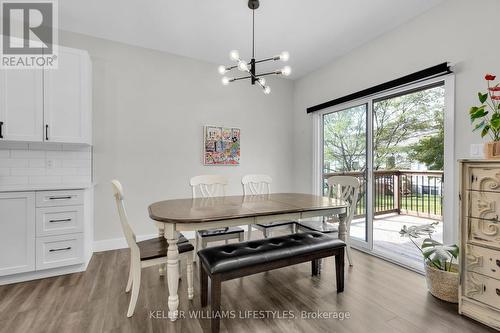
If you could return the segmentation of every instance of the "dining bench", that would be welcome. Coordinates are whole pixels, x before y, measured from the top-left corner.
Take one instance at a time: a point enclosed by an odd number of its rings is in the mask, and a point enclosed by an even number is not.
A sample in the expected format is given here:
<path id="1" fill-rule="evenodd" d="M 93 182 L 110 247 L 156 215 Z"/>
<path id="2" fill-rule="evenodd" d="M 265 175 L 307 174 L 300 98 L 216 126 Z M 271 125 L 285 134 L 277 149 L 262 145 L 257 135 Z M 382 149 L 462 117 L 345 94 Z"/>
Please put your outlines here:
<path id="1" fill-rule="evenodd" d="M 306 232 L 283 236 L 230 244 L 203 249 L 198 252 L 200 267 L 200 284 L 201 304 L 202 308 L 208 305 L 208 277 L 210 277 L 211 285 L 211 329 L 212 333 L 219 332 L 220 326 L 220 314 L 221 294 L 221 282 L 275 269 L 311 261 L 312 276 L 320 275 L 318 260 L 326 257 L 335 256 L 336 281 L 337 293 L 343 292 L 344 286 L 344 253 L 346 244 L 342 241 L 317 232 Z"/>

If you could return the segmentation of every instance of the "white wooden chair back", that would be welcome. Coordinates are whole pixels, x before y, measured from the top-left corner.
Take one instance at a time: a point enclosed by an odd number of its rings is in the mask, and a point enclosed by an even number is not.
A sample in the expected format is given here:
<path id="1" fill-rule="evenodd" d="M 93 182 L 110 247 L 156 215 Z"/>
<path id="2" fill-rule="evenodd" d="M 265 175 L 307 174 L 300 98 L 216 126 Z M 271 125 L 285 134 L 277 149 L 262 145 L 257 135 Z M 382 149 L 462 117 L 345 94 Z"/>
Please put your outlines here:
<path id="1" fill-rule="evenodd" d="M 226 177 L 219 175 L 201 175 L 190 178 L 190 185 L 192 189 L 192 197 L 197 199 L 199 193 L 202 198 L 207 198 L 225 195 L 225 189 L 228 183 L 228 181 Z"/>
<path id="2" fill-rule="evenodd" d="M 358 199 L 360 184 L 359 180 L 355 177 L 349 176 L 333 176 L 327 179 L 328 189 L 328 197 L 343 200 L 349 204 L 349 209 L 347 218 L 346 223 L 348 232 L 350 228 L 350 224 L 355 213 Z"/>
<path id="3" fill-rule="evenodd" d="M 125 209 L 123 188 L 121 184 L 118 180 L 112 180 L 111 182 L 118 211 L 121 225 L 128 245 L 133 252 L 140 251 L 136 243 L 136 236 L 133 231 L 128 222 L 128 217 Z"/>
<path id="4" fill-rule="evenodd" d="M 272 179 L 269 175 L 254 174 L 249 175 L 245 175 L 242 179 L 243 192 L 245 196 L 249 195 L 253 195 L 270 194 L 271 192 L 271 187 Z"/>

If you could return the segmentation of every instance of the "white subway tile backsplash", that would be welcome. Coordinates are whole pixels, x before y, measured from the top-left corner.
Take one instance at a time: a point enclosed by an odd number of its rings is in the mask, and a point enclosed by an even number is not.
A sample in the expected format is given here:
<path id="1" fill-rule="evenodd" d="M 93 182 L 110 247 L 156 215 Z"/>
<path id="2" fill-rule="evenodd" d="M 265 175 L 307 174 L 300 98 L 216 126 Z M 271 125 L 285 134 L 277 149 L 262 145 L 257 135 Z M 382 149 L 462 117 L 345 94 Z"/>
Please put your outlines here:
<path id="1" fill-rule="evenodd" d="M 65 183 L 69 183 L 78 184 L 82 183 L 83 184 L 92 182 L 91 181 L 91 177 L 89 176 L 62 176 L 62 182 Z"/>
<path id="2" fill-rule="evenodd" d="M 72 175 L 76 175 L 77 171 L 77 169 L 75 168 L 49 168 L 51 169 L 46 169 L 46 174 L 49 175 L 57 175 L 61 176 Z"/>
<path id="3" fill-rule="evenodd" d="M 3 185 L 21 185 L 28 184 L 29 182 L 29 178 L 26 176 L 0 176 L 0 184 Z"/>
<path id="4" fill-rule="evenodd" d="M 26 159 L 11 159 L 7 158 L 5 159 L 0 159 L 0 167 L 17 168 L 23 168 L 28 167 L 28 160 Z"/>
<path id="5" fill-rule="evenodd" d="M 46 169 L 44 168 L 12 168 L 11 171 L 11 175 L 14 176 L 41 176 L 45 175 Z"/>
<path id="6" fill-rule="evenodd" d="M 32 168 L 44 168 L 46 167 L 46 163 L 45 159 L 30 159 L 29 162 L 29 167 Z"/>
<path id="7" fill-rule="evenodd" d="M 28 144 L 24 143 L 10 143 L 0 142 L 0 187 L 3 185 L 39 185 L 70 184 L 79 183 L 85 184 L 91 182 L 91 156 L 92 152 L 90 147 L 66 146 L 68 145 L 55 144 L 47 145 L 39 143 Z"/>
<path id="8" fill-rule="evenodd" d="M 38 184 L 36 185 L 43 184 L 58 184 L 62 183 L 62 177 L 60 176 L 30 176 L 29 179 L 29 183 L 32 184 Z"/>

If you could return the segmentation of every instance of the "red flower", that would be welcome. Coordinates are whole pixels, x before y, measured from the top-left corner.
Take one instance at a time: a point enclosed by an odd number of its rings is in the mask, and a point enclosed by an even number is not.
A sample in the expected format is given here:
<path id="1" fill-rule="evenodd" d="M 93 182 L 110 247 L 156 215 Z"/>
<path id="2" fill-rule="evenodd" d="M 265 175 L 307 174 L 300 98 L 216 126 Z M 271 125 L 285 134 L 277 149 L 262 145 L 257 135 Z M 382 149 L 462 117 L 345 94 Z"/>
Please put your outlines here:
<path id="1" fill-rule="evenodd" d="M 487 74 L 485 77 L 485 80 L 490 81 L 496 80 L 494 79 L 497 77 L 491 74 Z"/>
<path id="2" fill-rule="evenodd" d="M 500 101 L 500 96 L 491 96 L 492 101 L 493 100 L 497 100 Z"/>
<path id="3" fill-rule="evenodd" d="M 488 88 L 490 91 L 495 92 L 500 91 L 500 86 L 498 86 L 494 87 Z"/>

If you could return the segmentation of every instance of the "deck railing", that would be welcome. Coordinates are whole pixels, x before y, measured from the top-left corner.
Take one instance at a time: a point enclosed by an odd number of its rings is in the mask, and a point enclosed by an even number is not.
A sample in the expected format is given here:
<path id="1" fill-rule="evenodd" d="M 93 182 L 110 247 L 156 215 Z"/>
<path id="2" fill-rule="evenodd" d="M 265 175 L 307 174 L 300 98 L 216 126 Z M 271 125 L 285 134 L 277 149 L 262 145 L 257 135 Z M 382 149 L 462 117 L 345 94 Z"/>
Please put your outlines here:
<path id="1" fill-rule="evenodd" d="M 418 216 L 441 220 L 442 216 L 443 182 L 443 171 L 381 170 L 374 171 L 374 215 L 393 213 Z M 366 214 L 366 177 L 364 172 L 337 172 L 335 173 L 324 173 L 324 179 L 326 185 L 326 179 L 332 176 L 339 175 L 350 175 L 358 178 L 361 183 L 360 194 L 357 206 L 356 216 L 360 217 Z"/>

